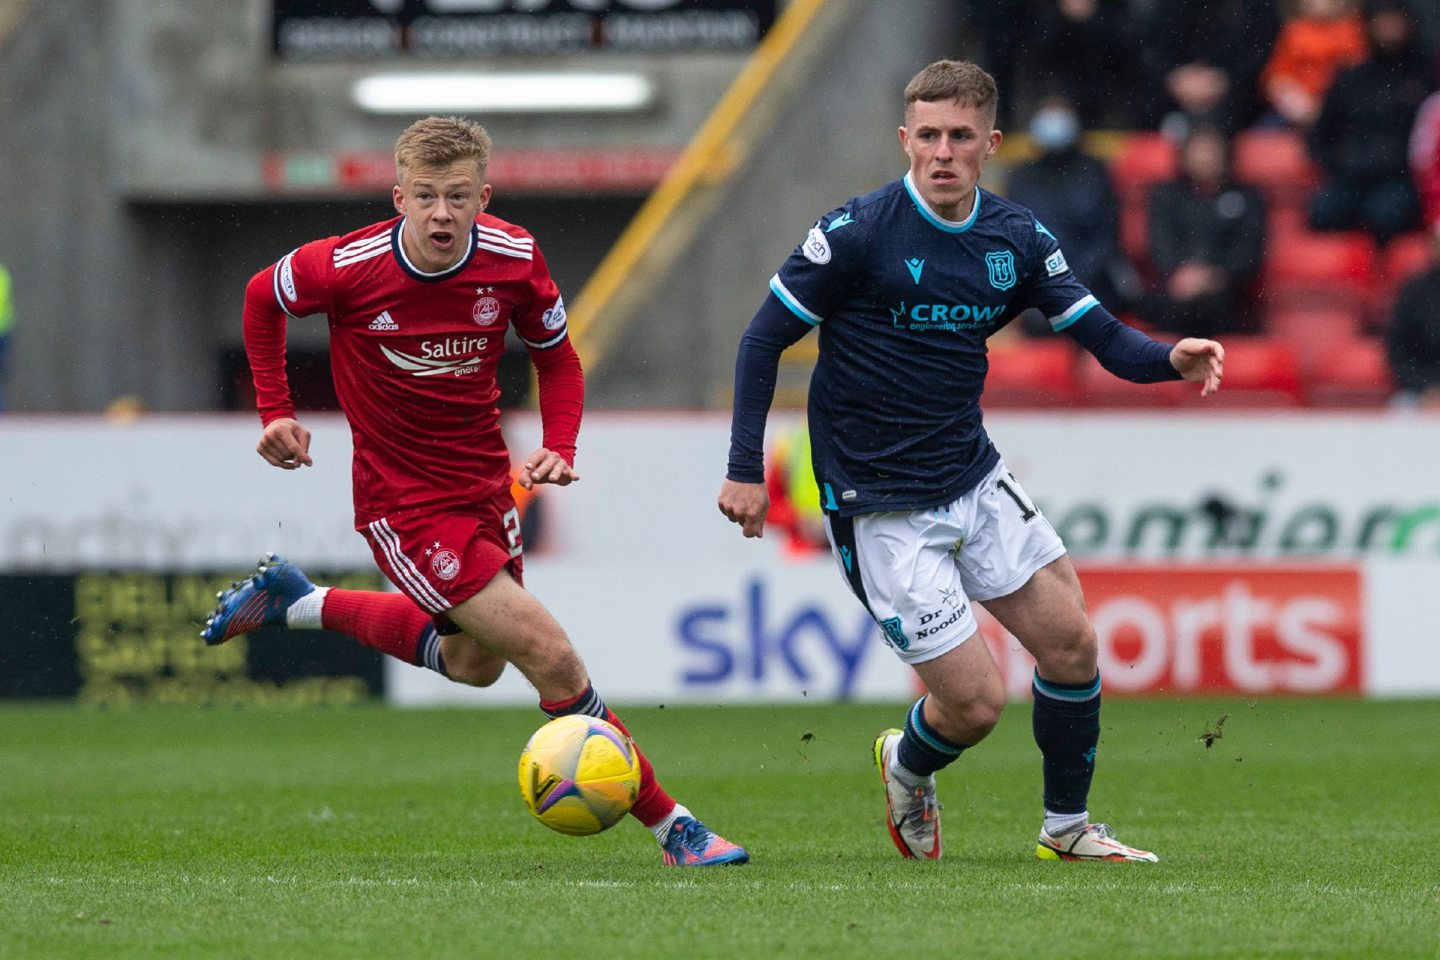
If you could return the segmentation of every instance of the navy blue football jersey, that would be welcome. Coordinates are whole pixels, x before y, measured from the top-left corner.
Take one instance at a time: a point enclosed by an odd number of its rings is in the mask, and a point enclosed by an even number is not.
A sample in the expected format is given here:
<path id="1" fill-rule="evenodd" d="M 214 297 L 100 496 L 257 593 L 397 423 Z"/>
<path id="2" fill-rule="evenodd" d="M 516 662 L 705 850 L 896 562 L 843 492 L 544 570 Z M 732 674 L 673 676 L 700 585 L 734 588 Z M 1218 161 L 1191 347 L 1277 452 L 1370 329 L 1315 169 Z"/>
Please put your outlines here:
<path id="1" fill-rule="evenodd" d="M 770 290 L 797 316 L 820 329 L 819 357 L 808 394 L 813 463 L 825 510 L 845 515 L 891 510 L 914 510 L 948 503 L 974 487 L 999 457 L 983 427 L 979 403 L 988 367 L 986 339 L 1028 307 L 1039 308 L 1058 332 L 1072 324 L 1098 303 L 1068 268 L 1058 242 L 1028 210 L 978 187 L 971 215 L 961 223 L 943 219 L 924 202 L 908 176 L 854 199 L 822 218 L 770 281 Z"/>

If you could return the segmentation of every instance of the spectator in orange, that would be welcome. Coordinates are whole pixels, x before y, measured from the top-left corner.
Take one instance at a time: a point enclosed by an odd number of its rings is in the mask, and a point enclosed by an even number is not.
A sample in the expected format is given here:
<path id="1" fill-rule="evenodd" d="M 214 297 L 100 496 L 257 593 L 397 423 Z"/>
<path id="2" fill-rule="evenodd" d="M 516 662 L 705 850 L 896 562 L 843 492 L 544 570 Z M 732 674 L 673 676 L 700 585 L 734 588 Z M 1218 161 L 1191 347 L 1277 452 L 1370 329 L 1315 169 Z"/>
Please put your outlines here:
<path id="1" fill-rule="evenodd" d="M 1364 22 L 1351 0 L 1297 0 L 1294 14 L 1282 27 L 1276 46 L 1260 78 L 1262 93 L 1278 119 L 1291 126 L 1308 129 L 1318 115 L 1325 94 L 1339 69 L 1362 62 L 1369 53 Z"/>

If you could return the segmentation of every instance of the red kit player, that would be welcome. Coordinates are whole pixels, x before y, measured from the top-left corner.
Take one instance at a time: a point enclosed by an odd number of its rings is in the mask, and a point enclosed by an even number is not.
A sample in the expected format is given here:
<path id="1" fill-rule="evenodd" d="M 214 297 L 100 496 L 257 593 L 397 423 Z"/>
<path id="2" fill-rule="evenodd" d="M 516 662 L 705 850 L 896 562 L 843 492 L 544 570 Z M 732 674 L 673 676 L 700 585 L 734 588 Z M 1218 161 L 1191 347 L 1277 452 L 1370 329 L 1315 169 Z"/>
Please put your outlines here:
<path id="1" fill-rule="evenodd" d="M 336 390 L 353 434 L 353 490 L 356 529 L 367 538 L 379 566 L 401 594 L 316 587 L 292 564 L 273 556 L 261 562 L 258 573 L 224 593 L 201 636 L 212 645 L 261 626 L 337 630 L 402 661 L 429 668 L 459 683 L 488 687 L 512 663 L 535 688 L 548 717 L 586 713 L 623 727 L 594 690 L 579 656 L 555 618 L 524 588 L 518 512 L 510 492 L 510 459 L 499 426 L 497 372 L 507 329 L 513 326 L 536 364 L 544 446 L 527 456 L 518 474 L 521 486 L 570 484 L 584 393 L 582 366 L 568 338 L 563 301 L 534 239 L 524 229 L 484 213 L 492 191 L 484 180 L 491 141 L 482 127 L 456 119 L 429 118 L 411 125 L 396 142 L 395 218 L 348 234 L 307 243 L 256 275 L 246 289 L 243 326 L 263 428 L 257 451 L 270 464 L 288 470 L 310 465 L 309 432 L 295 418 L 285 367 L 286 319 L 326 314 Z M 747 851 L 714 834 L 664 792 L 642 754 L 642 787 L 631 813 L 655 833 L 667 865 L 745 864 Z"/>

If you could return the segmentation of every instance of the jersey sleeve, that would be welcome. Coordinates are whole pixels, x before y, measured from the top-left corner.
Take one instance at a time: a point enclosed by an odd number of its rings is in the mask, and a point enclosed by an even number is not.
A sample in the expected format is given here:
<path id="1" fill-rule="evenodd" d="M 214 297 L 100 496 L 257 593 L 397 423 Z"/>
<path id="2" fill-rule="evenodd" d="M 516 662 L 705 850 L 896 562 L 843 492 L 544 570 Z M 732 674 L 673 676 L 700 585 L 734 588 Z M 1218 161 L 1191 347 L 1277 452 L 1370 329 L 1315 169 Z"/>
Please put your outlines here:
<path id="1" fill-rule="evenodd" d="M 819 220 L 770 281 L 770 290 L 792 313 L 813 326 L 819 324 L 845 300 L 860 269 L 867 245 L 865 225 L 854 218 L 853 210 L 848 205 L 836 210 Z"/>
<path id="2" fill-rule="evenodd" d="M 271 282 L 274 299 L 283 312 L 294 319 L 314 314 L 329 314 L 333 303 L 334 259 L 333 253 L 337 238 L 332 237 L 303 245 L 280 259 L 273 267 Z"/>
<path id="3" fill-rule="evenodd" d="M 517 307 L 512 320 L 517 334 L 526 347 L 536 367 L 538 403 L 541 416 L 544 447 L 558 453 L 573 466 L 583 408 L 584 376 L 579 357 L 568 337 L 568 323 L 562 297 L 537 244 L 534 248 L 529 301 Z"/>
<path id="4" fill-rule="evenodd" d="M 330 312 L 333 299 L 333 249 L 335 237 L 302 246 L 253 276 L 246 289 L 242 318 L 243 337 L 256 394 L 257 405 L 263 425 L 283 417 L 294 417 L 294 410 L 286 369 L 286 334 L 287 318 Z"/>
<path id="5" fill-rule="evenodd" d="M 1024 292 L 1017 306 L 1021 308 L 1035 308 L 1041 311 L 1055 332 L 1063 331 L 1098 304 L 1098 300 L 1075 276 L 1067 262 L 1056 237 L 1037 220 L 1032 219 L 1033 231 L 1030 255 L 1027 259 Z"/>
<path id="6" fill-rule="evenodd" d="M 533 249 L 532 272 L 529 280 L 528 299 L 514 313 L 513 322 L 517 335 L 531 351 L 553 349 L 568 339 L 568 323 L 562 296 L 548 269 L 548 265 L 537 244 Z"/>

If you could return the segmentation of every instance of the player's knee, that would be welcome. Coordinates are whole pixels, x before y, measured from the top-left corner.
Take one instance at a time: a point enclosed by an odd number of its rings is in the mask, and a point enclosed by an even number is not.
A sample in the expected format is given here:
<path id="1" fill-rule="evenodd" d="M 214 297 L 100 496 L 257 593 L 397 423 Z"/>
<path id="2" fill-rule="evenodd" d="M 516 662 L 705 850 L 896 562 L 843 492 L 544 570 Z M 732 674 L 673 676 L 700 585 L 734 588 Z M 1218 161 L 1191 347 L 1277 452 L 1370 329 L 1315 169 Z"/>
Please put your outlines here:
<path id="1" fill-rule="evenodd" d="M 443 651 L 445 673 L 452 681 L 476 687 L 487 687 L 493 685 L 504 672 L 506 660 L 498 654 L 484 648 L 468 638 L 463 638 L 468 642 L 447 644 Z"/>
<path id="2" fill-rule="evenodd" d="M 492 686 L 503 674 L 506 664 L 502 658 L 495 657 L 465 664 L 458 674 L 452 670 L 450 674 L 451 679 L 464 684 L 482 688 Z"/>
<path id="3" fill-rule="evenodd" d="M 1042 651 L 1037 651 L 1037 662 L 1045 676 L 1076 682 L 1082 682 L 1093 677 L 1098 659 L 1098 642 L 1096 633 L 1087 619 L 1081 619 L 1076 623 L 1058 631 L 1049 638 Z"/>
<path id="4" fill-rule="evenodd" d="M 998 723 L 1004 708 L 1003 688 L 998 694 L 979 697 L 964 706 L 959 717 L 963 725 L 975 738 L 968 742 L 975 742 L 989 734 Z"/>

